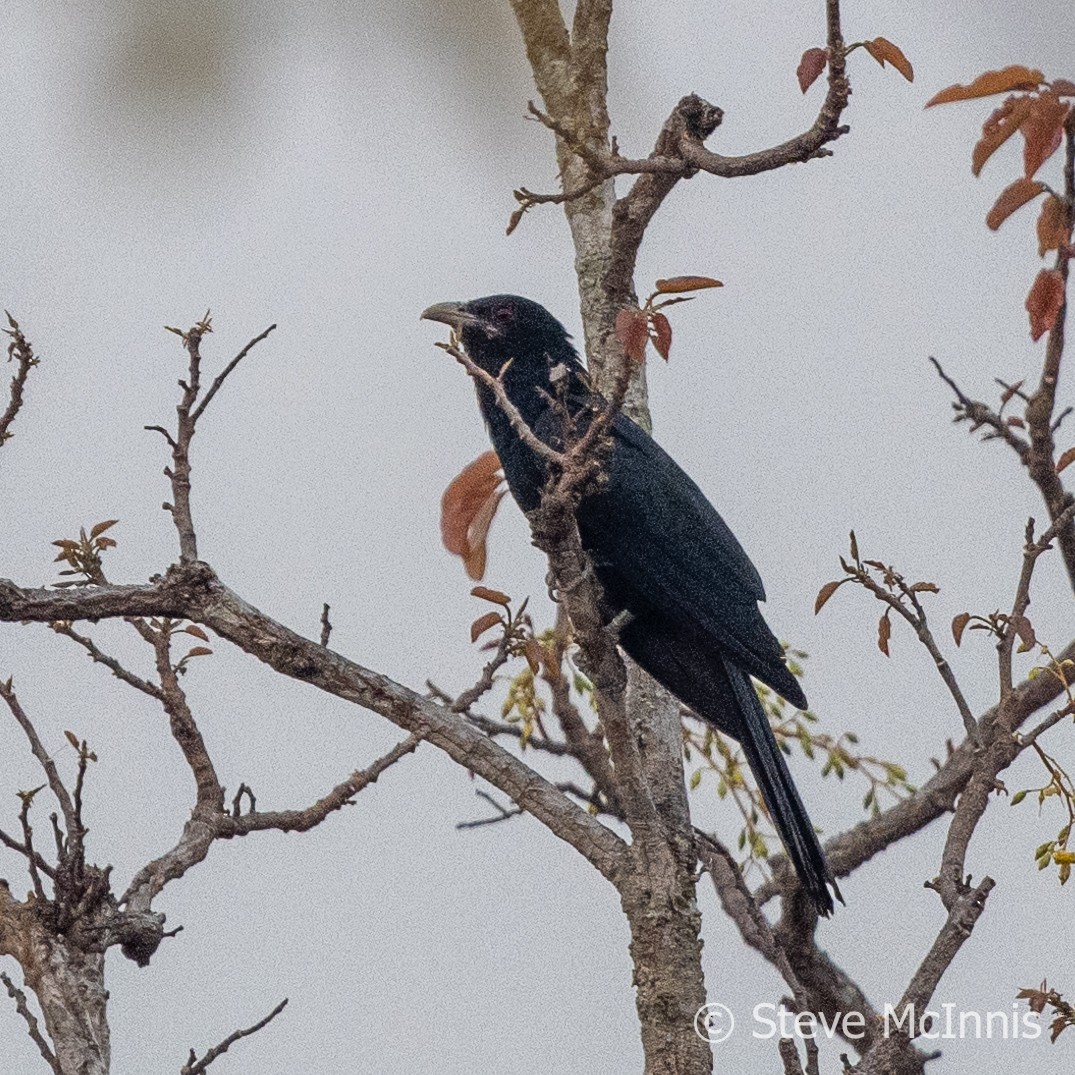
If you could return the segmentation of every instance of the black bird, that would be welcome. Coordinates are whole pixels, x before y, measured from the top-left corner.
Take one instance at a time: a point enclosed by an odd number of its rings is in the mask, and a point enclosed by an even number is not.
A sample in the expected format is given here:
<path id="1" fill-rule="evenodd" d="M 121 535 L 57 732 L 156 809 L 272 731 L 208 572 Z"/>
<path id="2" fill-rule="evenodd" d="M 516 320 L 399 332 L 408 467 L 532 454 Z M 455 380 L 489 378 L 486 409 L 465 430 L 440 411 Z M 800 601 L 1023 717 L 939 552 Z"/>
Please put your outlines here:
<path id="1" fill-rule="evenodd" d="M 693 481 L 645 431 L 621 413 L 611 425 L 611 449 L 604 463 L 604 480 L 580 501 L 576 513 L 579 534 L 603 589 L 609 619 L 625 611 L 619 644 L 634 661 L 702 718 L 739 742 L 800 880 L 820 914 L 829 915 L 838 889 L 750 678 L 754 676 L 801 710 L 808 701 L 757 607 L 765 595 L 761 577 L 727 525 Z M 506 394 L 537 438 L 559 450 L 564 448 L 567 414 L 576 433 L 607 403 L 593 388 L 563 326 L 539 304 L 518 296 L 498 295 L 461 303 L 441 303 L 426 309 L 421 317 L 452 325 L 472 361 L 495 377 L 502 375 Z M 512 494 L 525 513 L 538 507 L 548 476 L 548 464 L 520 438 L 489 387 L 476 380 L 479 405 Z"/>

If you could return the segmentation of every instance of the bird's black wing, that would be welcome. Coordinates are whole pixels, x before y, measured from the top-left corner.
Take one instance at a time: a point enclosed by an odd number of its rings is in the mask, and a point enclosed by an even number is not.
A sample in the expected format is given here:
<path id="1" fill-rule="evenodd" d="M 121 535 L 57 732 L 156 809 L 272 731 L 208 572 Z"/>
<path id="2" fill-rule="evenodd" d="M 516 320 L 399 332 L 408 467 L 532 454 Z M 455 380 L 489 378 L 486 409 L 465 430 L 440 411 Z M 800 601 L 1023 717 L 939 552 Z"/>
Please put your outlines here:
<path id="1" fill-rule="evenodd" d="M 616 418 L 605 486 L 582 502 L 577 514 L 582 541 L 591 556 L 612 605 L 635 611 L 657 608 L 711 637 L 718 647 L 746 671 L 774 688 L 792 703 L 806 708 L 801 688 L 784 663 L 781 647 L 763 620 L 756 603 L 765 596 L 761 577 L 729 527 L 686 473 L 645 431 L 623 415 Z"/>

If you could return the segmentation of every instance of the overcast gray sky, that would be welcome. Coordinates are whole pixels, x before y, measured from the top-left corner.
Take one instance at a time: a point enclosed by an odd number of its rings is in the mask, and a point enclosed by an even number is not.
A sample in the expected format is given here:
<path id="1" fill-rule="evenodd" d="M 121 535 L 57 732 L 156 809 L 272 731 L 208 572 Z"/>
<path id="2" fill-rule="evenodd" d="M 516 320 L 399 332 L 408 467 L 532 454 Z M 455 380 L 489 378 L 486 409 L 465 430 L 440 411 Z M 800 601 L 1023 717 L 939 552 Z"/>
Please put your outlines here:
<path id="1" fill-rule="evenodd" d="M 0 465 L 0 575 L 39 585 L 54 579 L 49 542 L 103 518 L 120 518 L 107 568 L 114 580 L 141 581 L 174 559 L 160 440 L 141 428 L 171 417 L 183 352 L 163 324 L 187 326 L 213 308 L 207 359 L 219 365 L 271 321 L 280 326 L 228 383 L 197 437 L 193 494 L 202 554 L 241 595 L 291 626 L 313 634 L 322 601 L 332 602 L 335 648 L 410 685 L 462 689 L 481 668 L 467 628 L 479 609 L 460 564 L 439 547 L 437 508 L 444 484 L 486 445 L 469 384 L 417 314 L 431 302 L 513 290 L 541 301 L 578 332 L 570 243 L 558 210 L 535 210 L 506 238 L 512 187 L 556 188 L 548 133 L 523 117 L 533 90 L 506 2 L 259 3 L 9 0 L 0 19 L 6 61 L 0 69 L 0 302 L 17 316 L 43 359 Z M 916 67 L 913 86 L 856 52 L 850 134 L 829 159 L 746 180 L 681 183 L 652 227 L 638 266 L 641 292 L 658 276 L 704 272 L 726 285 L 675 311 L 672 361 L 650 375 L 656 433 L 722 511 L 766 578 L 773 629 L 809 652 L 807 694 L 829 729 L 857 731 L 865 750 L 903 762 L 919 782 L 961 725 L 926 656 L 897 624 L 888 661 L 875 648 L 877 606 L 844 589 L 815 620 L 812 603 L 855 527 L 863 552 L 942 586 L 929 608 L 940 625 L 962 610 L 989 612 L 1012 599 L 1026 515 L 1043 511 L 1010 457 L 950 426 L 949 398 L 926 362 L 935 354 L 969 391 L 989 396 L 994 375 L 1018 381 L 1039 363 L 1021 304 L 1038 265 L 1028 210 L 991 235 L 983 215 L 1018 166 L 1009 148 L 973 180 L 968 157 L 987 104 L 921 110 L 936 89 L 1015 61 L 1074 78 L 1069 3 L 845 3 L 848 40 L 884 35 L 901 45 Z M 453 826 L 484 811 L 466 774 L 426 746 L 309 836 L 267 835 L 219 847 L 159 903 L 182 932 L 143 970 L 110 956 L 114 1070 L 121 1075 L 177 1070 L 185 1055 L 260 1017 L 286 994 L 292 1005 L 274 1025 L 218 1062 L 220 1072 L 624 1073 L 641 1067 L 624 925 L 613 891 L 570 850 L 527 819 L 468 833 Z M 801 96 L 793 75 L 802 50 L 822 42 L 822 4 L 618 3 L 611 52 L 613 127 L 625 152 L 644 156 L 672 103 L 692 90 L 726 109 L 712 147 L 733 154 L 780 141 L 812 123 L 823 89 Z M 0 630 L 0 665 L 68 770 L 63 728 L 87 737 L 100 756 L 88 794 L 92 854 L 122 881 L 177 834 L 192 795 L 161 713 L 41 628 Z M 399 737 L 379 719 L 280 678 L 221 643 L 186 681 L 224 782 L 253 784 L 263 807 L 303 806 Z M 967 864 L 998 879 L 986 914 L 935 999 L 1009 1011 L 1016 991 L 1043 978 L 1075 992 L 1073 892 L 1033 869 L 1032 848 L 1057 833 L 1058 813 L 998 804 L 980 828 Z M 943 919 L 939 900 L 921 886 L 939 862 L 939 827 L 869 864 L 844 886 L 848 906 L 822 927 L 822 939 L 877 1003 L 896 999 Z M 782 993 L 776 976 L 743 949 L 703 886 L 709 995 L 742 1016 Z M 936 1072 L 1070 1071 L 1072 1043 L 949 1041 Z M 517 513 L 506 505 L 493 529 L 487 582 L 544 610 L 543 566 Z M 830 834 L 858 820 L 863 786 L 818 780 L 805 762 L 795 765 L 814 819 Z M 1032 613 L 1039 635 L 1059 644 L 1070 639 L 1070 600 L 1057 563 L 1042 564 Z M 14 791 L 40 782 L 15 728 L 0 720 L 0 817 L 16 817 Z M 991 647 L 974 637 L 952 658 L 973 706 L 987 706 L 995 692 Z M 718 1066 L 750 1074 L 776 1070 L 774 1045 L 741 1034 L 719 1048 Z M 10 1006 L 0 1005 L 3 1071 L 39 1071 L 42 1064 Z M 705 784 L 692 798 L 699 820 L 735 832 Z M 1031 765 L 1005 775 L 1009 788 L 1041 781 Z"/>

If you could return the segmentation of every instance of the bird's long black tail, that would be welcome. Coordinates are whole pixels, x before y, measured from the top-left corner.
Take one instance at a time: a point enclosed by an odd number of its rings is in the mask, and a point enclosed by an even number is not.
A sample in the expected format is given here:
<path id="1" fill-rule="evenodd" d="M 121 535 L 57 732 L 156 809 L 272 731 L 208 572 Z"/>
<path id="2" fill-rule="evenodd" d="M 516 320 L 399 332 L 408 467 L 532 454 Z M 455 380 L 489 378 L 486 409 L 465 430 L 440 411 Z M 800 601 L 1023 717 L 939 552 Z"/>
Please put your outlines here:
<path id="1" fill-rule="evenodd" d="M 843 902 L 838 888 L 811 822 L 794 784 L 783 755 L 776 741 L 764 710 L 748 675 L 729 659 L 722 657 L 730 685 L 742 717 L 743 728 L 740 740 L 749 766 L 802 885 L 821 915 L 826 917 L 835 909 L 829 888 Z"/>

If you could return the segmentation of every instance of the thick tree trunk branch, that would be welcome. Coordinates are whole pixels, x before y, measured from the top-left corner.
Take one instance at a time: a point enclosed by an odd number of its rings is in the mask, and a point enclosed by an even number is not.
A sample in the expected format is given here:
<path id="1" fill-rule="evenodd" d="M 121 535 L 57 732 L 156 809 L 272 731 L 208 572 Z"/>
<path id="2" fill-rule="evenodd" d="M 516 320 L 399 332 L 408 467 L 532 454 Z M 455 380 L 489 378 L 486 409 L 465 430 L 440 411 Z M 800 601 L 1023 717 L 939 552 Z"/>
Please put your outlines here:
<path id="1" fill-rule="evenodd" d="M 586 857 L 607 878 L 614 879 L 623 860 L 624 846 L 620 838 L 557 790 L 555 786 L 449 709 L 288 629 L 250 605 L 221 583 L 207 563 L 195 562 L 171 567 L 165 575 L 146 585 L 90 587 L 65 590 L 23 589 L 8 580 L 0 580 L 0 621 L 73 621 L 136 616 L 184 619 L 203 624 L 279 672 L 382 715 L 406 731 L 418 734 L 494 785 Z"/>

